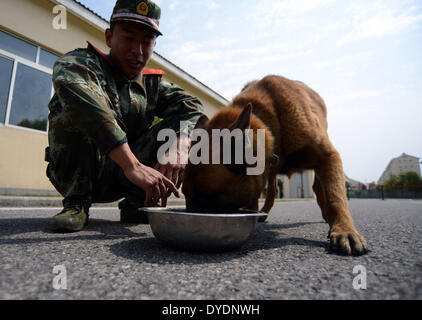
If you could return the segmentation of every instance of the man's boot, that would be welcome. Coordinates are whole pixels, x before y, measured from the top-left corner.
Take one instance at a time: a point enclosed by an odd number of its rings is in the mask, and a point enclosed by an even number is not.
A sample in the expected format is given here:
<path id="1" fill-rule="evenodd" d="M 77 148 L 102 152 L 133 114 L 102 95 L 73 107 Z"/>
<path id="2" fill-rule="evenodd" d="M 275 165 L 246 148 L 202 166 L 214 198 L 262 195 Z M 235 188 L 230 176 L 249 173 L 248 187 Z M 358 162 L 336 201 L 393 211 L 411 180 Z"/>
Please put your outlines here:
<path id="1" fill-rule="evenodd" d="M 65 199 L 63 202 L 64 207 L 62 211 L 50 219 L 51 230 L 55 232 L 65 232 L 63 233 L 80 231 L 88 224 L 89 218 L 89 212 L 90 202 L 86 200 Z"/>
<path id="2" fill-rule="evenodd" d="M 125 199 L 119 203 L 120 215 L 120 222 L 123 223 L 145 224 L 149 224 L 148 216 L 147 213 L 139 211 L 139 208 L 141 208 L 144 206 L 139 204 L 139 202 L 136 203 L 131 201 L 127 199 Z"/>

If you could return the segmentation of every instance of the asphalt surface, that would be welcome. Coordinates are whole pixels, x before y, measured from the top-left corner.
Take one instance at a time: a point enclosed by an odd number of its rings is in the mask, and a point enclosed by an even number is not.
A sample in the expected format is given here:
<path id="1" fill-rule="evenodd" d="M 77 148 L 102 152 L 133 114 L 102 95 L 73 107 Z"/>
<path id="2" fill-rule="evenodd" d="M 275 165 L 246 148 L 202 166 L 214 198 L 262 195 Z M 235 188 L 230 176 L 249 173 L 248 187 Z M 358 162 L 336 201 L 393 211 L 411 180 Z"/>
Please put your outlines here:
<path id="1" fill-rule="evenodd" d="M 225 253 L 193 253 L 175 250 L 167 247 L 155 239 L 148 225 L 120 224 L 118 209 L 102 207 L 91 209 L 91 224 L 81 233 L 65 234 L 51 233 L 48 228 L 48 218 L 58 212 L 59 208 L 0 208 L 0 299 L 216 299 L 422 299 L 422 201 L 408 200 L 367 200 L 351 199 L 350 205 L 357 229 L 365 236 L 370 248 L 369 254 L 359 257 L 340 256 L 329 251 L 327 239 L 328 226 L 324 223 L 315 201 L 284 201 L 276 203 L 268 222 L 259 224 L 247 243 L 236 251 Z M 353 284 L 364 284 L 364 269 L 352 270 L 357 266 L 363 266 L 366 271 L 366 289 L 355 290 Z M 64 269 L 54 269 L 60 265 L 65 267 L 66 281 L 58 282 L 58 277 L 64 278 Z M 58 285 L 66 283 L 66 289 L 55 289 Z"/>

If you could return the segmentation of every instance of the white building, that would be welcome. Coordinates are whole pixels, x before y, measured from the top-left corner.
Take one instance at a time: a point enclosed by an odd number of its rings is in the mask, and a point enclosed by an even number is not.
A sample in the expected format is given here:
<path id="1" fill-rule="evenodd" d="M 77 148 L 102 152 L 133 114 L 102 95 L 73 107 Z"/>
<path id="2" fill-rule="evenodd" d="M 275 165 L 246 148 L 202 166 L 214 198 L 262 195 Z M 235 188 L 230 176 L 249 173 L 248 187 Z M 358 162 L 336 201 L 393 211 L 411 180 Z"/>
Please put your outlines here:
<path id="1" fill-rule="evenodd" d="M 315 194 L 312 188 L 314 181 L 315 175 L 313 170 L 308 170 L 301 173 L 296 173 L 292 175 L 290 179 L 285 175 L 278 175 L 278 181 L 281 181 L 283 184 L 283 198 L 315 198 Z M 279 190 L 278 198 L 281 195 Z"/>
<path id="2" fill-rule="evenodd" d="M 398 157 L 391 160 L 381 176 L 378 181 L 378 184 L 382 184 L 392 176 L 390 175 L 398 175 L 402 173 L 409 172 L 416 172 L 420 177 L 421 175 L 420 166 L 420 162 L 418 157 L 411 156 L 404 153 Z"/>
<path id="3" fill-rule="evenodd" d="M 357 188 L 362 187 L 360 186 L 366 185 L 363 182 L 355 180 L 350 178 L 346 175 L 345 176 L 346 183 L 348 183 L 350 187 Z"/>

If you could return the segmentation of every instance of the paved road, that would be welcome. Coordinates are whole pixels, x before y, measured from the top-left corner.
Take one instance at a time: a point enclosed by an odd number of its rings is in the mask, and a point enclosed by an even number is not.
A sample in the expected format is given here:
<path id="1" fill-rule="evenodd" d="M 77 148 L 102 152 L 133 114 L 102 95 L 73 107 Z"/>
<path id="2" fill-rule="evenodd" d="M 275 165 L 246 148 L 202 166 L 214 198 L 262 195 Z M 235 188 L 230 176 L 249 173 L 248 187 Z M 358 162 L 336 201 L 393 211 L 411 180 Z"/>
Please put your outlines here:
<path id="1" fill-rule="evenodd" d="M 167 248 L 154 238 L 148 225 L 120 225 L 117 208 L 94 208 L 91 213 L 91 225 L 82 232 L 74 234 L 56 234 L 48 232 L 48 218 L 58 211 L 53 208 L 38 209 L 34 208 L 0 208 L 0 299 L 422 299 L 422 201 L 406 200 L 367 200 L 351 199 L 350 205 L 357 227 L 366 238 L 371 250 L 369 254 L 361 257 L 338 256 L 329 252 L 326 238 L 328 227 L 323 221 L 315 201 L 277 202 L 269 222 L 259 225 L 247 244 L 237 251 L 227 253 L 211 254 L 188 253 Z M 63 269 L 53 269 L 58 265 L 65 265 L 67 290 L 53 288 L 54 277 L 64 276 Z M 364 285 L 364 269 L 352 270 L 359 265 L 366 268 L 366 289 L 355 290 L 352 283 Z M 65 284 L 56 280 L 56 285 Z"/>

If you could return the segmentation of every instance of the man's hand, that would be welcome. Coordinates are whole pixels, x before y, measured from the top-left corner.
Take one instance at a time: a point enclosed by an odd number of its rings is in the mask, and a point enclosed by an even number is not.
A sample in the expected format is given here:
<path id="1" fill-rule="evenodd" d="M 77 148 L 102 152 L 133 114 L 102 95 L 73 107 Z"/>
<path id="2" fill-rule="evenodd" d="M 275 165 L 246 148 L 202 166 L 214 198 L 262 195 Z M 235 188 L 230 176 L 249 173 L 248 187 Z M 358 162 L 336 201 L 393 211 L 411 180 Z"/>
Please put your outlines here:
<path id="1" fill-rule="evenodd" d="M 128 144 L 126 143 L 115 148 L 109 153 L 109 157 L 119 165 L 123 169 L 124 173 L 128 180 L 145 191 L 146 193 L 146 198 L 144 204 L 146 206 L 156 206 L 161 198 L 161 206 L 164 207 L 167 205 L 167 198 L 173 192 L 177 197 L 181 197 L 178 189 L 171 181 L 162 174 L 156 170 L 140 163 L 130 149 Z"/>
<path id="2" fill-rule="evenodd" d="M 190 138 L 186 135 L 181 134 L 166 153 L 162 159 L 160 159 L 154 169 L 160 172 L 166 177 L 179 189 L 182 183 L 183 179 L 183 175 L 186 165 L 188 162 L 189 150 L 191 143 Z M 169 188 L 167 192 L 168 197 L 173 191 Z"/>

